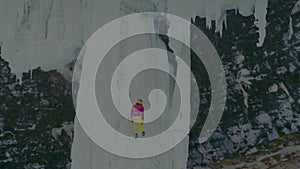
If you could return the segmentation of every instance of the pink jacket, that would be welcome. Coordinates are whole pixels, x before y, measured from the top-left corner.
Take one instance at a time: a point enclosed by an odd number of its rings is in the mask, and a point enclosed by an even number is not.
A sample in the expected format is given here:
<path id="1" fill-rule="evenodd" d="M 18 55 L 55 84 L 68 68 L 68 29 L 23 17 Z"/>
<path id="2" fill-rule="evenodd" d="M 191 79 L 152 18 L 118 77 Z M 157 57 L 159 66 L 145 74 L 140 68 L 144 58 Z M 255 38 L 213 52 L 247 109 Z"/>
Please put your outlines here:
<path id="1" fill-rule="evenodd" d="M 131 112 L 131 120 L 133 117 L 137 117 L 141 116 L 142 117 L 142 121 L 144 121 L 144 108 L 142 104 L 139 104 L 137 103 L 132 107 Z"/>

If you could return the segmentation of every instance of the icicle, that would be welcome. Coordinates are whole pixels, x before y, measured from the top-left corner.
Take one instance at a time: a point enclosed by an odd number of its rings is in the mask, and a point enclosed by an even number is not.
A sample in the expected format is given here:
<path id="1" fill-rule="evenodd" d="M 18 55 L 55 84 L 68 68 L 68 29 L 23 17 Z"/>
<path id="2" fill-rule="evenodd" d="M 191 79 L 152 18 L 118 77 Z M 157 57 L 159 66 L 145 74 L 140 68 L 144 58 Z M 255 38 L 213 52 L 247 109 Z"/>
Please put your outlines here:
<path id="1" fill-rule="evenodd" d="M 204 5 L 206 6 L 205 10 L 206 26 L 208 29 L 211 29 L 212 25 L 212 21 L 211 14 L 212 7 L 210 6 L 212 6 L 211 1 L 205 1 L 206 4 Z"/>
<path id="2" fill-rule="evenodd" d="M 282 81 L 281 83 L 280 81 L 279 86 L 285 93 L 286 93 L 289 98 L 289 102 L 294 102 L 294 100 L 291 96 L 287 88 Z"/>
<path id="3" fill-rule="evenodd" d="M 30 80 L 32 80 L 33 76 L 33 72 L 31 68 L 30 70 Z"/>
<path id="4" fill-rule="evenodd" d="M 256 0 L 255 7 L 255 14 L 254 12 L 255 20 L 255 24 L 258 28 L 259 38 L 259 42 L 257 44 L 258 47 L 261 47 L 263 45 L 265 37 L 266 37 L 266 17 L 268 4 L 268 0 Z"/>
<path id="5" fill-rule="evenodd" d="M 226 21 L 227 23 L 226 17 L 227 19 L 227 15 L 226 10 L 221 17 L 220 19 L 216 20 L 216 29 L 215 31 L 216 33 L 219 32 L 221 39 L 222 37 L 223 31 L 223 27 L 224 25 L 222 24 L 225 24 L 225 28 L 227 29 L 227 25 Z"/>
<path id="6" fill-rule="evenodd" d="M 229 28 L 228 27 L 227 22 L 227 13 L 225 13 L 224 19 L 223 23 L 224 21 L 225 29 Z"/>
<path id="7" fill-rule="evenodd" d="M 19 82 L 19 85 L 22 85 L 22 73 L 17 73 L 16 76 L 16 83 Z"/>
<path id="8" fill-rule="evenodd" d="M 292 22 L 292 17 L 288 18 L 290 19 L 289 24 L 289 39 L 290 41 L 294 33 Z"/>
<path id="9" fill-rule="evenodd" d="M 22 85 L 22 75 L 19 80 L 19 85 Z"/>
<path id="10" fill-rule="evenodd" d="M 298 0 L 298 1 L 295 5 L 291 13 L 292 15 L 300 11 L 300 0 Z"/>

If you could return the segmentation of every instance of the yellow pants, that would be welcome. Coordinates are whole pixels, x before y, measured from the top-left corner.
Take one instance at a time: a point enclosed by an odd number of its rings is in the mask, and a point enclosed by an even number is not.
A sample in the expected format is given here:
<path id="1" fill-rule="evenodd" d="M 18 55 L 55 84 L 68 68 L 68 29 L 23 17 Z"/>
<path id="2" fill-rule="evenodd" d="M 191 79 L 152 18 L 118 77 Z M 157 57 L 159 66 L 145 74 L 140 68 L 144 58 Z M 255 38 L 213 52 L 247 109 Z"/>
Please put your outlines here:
<path id="1" fill-rule="evenodd" d="M 140 125 L 141 132 L 142 132 L 146 131 L 144 129 L 144 124 L 142 123 L 138 123 L 134 122 L 134 134 L 137 134 L 138 132 L 138 125 Z"/>

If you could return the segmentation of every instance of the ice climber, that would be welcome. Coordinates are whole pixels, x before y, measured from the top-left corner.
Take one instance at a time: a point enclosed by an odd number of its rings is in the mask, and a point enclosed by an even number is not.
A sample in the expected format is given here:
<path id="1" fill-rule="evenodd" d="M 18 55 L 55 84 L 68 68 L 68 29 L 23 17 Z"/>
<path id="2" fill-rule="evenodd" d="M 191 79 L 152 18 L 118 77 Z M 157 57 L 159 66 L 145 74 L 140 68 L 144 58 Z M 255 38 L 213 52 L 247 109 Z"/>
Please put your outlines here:
<path id="1" fill-rule="evenodd" d="M 134 104 L 131 110 L 131 122 L 134 123 L 134 133 L 136 139 L 138 136 L 138 127 L 139 125 L 143 136 L 145 136 L 144 123 L 144 108 L 142 104 L 142 99 L 140 99 L 136 102 L 135 106 Z"/>

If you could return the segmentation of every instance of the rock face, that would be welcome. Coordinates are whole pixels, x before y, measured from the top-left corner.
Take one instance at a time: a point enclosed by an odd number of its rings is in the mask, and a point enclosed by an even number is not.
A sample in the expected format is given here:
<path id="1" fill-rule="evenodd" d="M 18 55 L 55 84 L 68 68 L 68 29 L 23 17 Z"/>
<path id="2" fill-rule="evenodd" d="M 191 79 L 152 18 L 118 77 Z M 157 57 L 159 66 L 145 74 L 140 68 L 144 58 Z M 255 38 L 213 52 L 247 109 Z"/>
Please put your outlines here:
<path id="1" fill-rule="evenodd" d="M 46 168 L 56 168 L 65 169 L 70 162 L 71 149 L 71 145 L 73 138 L 72 133 L 73 121 L 75 114 L 72 101 L 71 89 L 71 85 L 65 81 L 61 75 L 54 71 L 48 72 L 44 72 L 40 70 L 34 70 L 30 79 L 30 73 L 24 74 L 24 80 L 21 86 L 15 80 L 16 76 L 12 74 L 7 62 L 2 59 L 0 59 L 0 130 L 0 147 L 1 151 L 0 160 L 0 168 L 6 169 L 37 168 L 41 169 Z"/>
<path id="2" fill-rule="evenodd" d="M 227 74 L 228 94 L 226 108 L 219 128 L 213 135 L 208 142 L 202 144 L 198 144 L 197 139 L 197 131 L 202 124 L 201 120 L 197 120 L 198 124 L 191 132 L 189 158 L 189 167 L 208 164 L 212 164 L 215 161 L 225 158 L 229 158 L 247 151 L 248 147 L 260 145 L 265 145 L 269 142 L 277 139 L 284 135 L 299 131 L 300 119 L 300 104 L 293 101 L 299 99 L 299 73 L 300 68 L 299 55 L 300 31 L 299 27 L 300 23 L 299 14 L 292 13 L 296 1 L 292 1 L 282 4 L 277 1 L 269 1 L 269 5 L 267 17 L 268 24 L 267 29 L 267 34 L 264 45 L 259 49 L 255 45 L 257 36 L 251 22 L 255 18 L 246 19 L 231 12 L 229 12 L 227 20 L 228 24 L 228 28 L 223 32 L 223 38 L 216 37 L 213 32 L 208 31 L 203 27 L 204 19 L 196 18 L 195 24 L 205 31 L 220 53 Z M 199 76 L 205 77 L 202 69 L 198 67 L 199 63 L 192 59 L 192 66 L 195 72 L 200 74 Z M 240 83 L 248 94 L 248 100 L 249 108 L 243 107 L 243 92 L 240 87 Z M 203 92 L 208 90 L 205 78 L 199 80 L 198 84 L 205 84 L 199 89 Z M 203 103 L 200 112 L 207 112 L 206 103 Z M 293 35 L 289 38 L 290 26 L 293 30 Z M 244 55 L 244 59 L 241 59 L 240 52 Z M 292 25 L 290 25 L 290 18 L 292 18 Z M 271 164 L 265 164 L 267 167 Z"/>
<path id="3" fill-rule="evenodd" d="M 243 155 L 235 157 L 231 159 L 226 159 L 222 160 L 217 163 L 207 166 L 212 169 L 225 168 L 230 168 L 234 169 L 241 168 L 249 169 L 256 168 L 270 168 L 279 169 L 283 168 L 296 169 L 300 167 L 299 160 L 300 151 L 299 132 L 287 135 L 280 138 L 275 141 L 270 142 L 267 146 L 258 146 L 241 153 Z M 203 167 L 196 167 L 193 169 L 200 169 Z"/>

